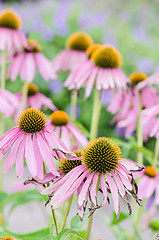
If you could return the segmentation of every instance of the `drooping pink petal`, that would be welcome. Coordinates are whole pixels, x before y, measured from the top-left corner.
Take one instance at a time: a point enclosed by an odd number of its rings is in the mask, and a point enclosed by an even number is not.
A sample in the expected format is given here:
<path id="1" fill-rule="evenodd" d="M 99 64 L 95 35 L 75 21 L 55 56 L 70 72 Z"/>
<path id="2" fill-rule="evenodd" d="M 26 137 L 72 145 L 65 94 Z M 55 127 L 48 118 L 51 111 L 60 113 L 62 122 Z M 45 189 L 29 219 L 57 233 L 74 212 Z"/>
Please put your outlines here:
<path id="1" fill-rule="evenodd" d="M 26 134 L 25 136 L 24 134 L 23 139 L 21 143 L 17 156 L 16 163 L 16 172 L 17 176 L 21 177 L 24 171 L 24 160 L 25 154 L 26 138 Z"/>
<path id="2" fill-rule="evenodd" d="M 92 184 L 90 192 L 91 200 L 95 207 L 97 204 L 97 189 L 98 177 L 98 173 L 95 173 L 92 183 Z"/>
<path id="3" fill-rule="evenodd" d="M 113 200 L 114 208 L 115 212 L 117 215 L 117 219 L 118 219 L 120 212 L 119 203 L 119 199 L 118 190 L 116 185 L 114 181 L 111 177 L 109 173 L 107 172 L 106 174 L 108 183 L 110 188 L 111 193 Z"/>
<path id="4" fill-rule="evenodd" d="M 4 168 L 4 173 L 5 173 L 11 168 L 12 168 L 15 162 L 18 150 L 21 142 L 24 135 L 22 132 L 18 139 L 15 143 L 5 163 Z"/>
<path id="5" fill-rule="evenodd" d="M 104 197 L 103 203 L 99 206 L 102 207 L 106 204 L 107 198 L 107 186 L 105 180 L 104 174 L 102 172 L 101 177 L 100 185 L 103 192 L 103 199 Z"/>

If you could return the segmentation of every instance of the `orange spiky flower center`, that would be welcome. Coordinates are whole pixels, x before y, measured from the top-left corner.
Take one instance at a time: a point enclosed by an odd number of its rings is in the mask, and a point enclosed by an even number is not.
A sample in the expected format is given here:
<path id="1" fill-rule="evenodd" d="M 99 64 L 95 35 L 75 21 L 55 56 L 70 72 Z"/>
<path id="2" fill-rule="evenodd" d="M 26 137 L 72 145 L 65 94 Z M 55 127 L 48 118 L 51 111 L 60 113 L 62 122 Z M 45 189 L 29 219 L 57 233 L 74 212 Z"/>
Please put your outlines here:
<path id="1" fill-rule="evenodd" d="M 122 57 L 120 53 L 115 47 L 108 45 L 107 46 L 103 46 L 103 47 L 98 49 L 92 54 L 91 59 L 96 66 L 103 68 L 117 68 L 121 66 L 122 64 Z"/>
<path id="2" fill-rule="evenodd" d="M 86 51 L 86 53 L 89 59 L 90 59 L 93 53 L 98 49 L 102 48 L 102 45 L 100 44 L 92 44 Z"/>
<path id="3" fill-rule="evenodd" d="M 19 16 L 14 10 L 10 9 L 7 9 L 0 12 L 0 27 L 2 27 L 12 29 L 19 29 L 21 27 L 22 23 L 21 18 Z"/>
<path id="4" fill-rule="evenodd" d="M 81 165 L 81 160 L 71 160 L 63 158 L 60 163 L 59 167 L 64 175 L 65 175 L 74 168 L 80 165 Z M 73 151 L 76 155 L 77 157 L 81 157 L 81 150 L 77 150 Z"/>
<path id="5" fill-rule="evenodd" d="M 38 91 L 39 93 L 39 89 L 37 85 L 32 83 L 31 82 L 28 86 L 28 96 L 32 96 L 36 94 Z"/>
<path id="6" fill-rule="evenodd" d="M 45 125 L 47 121 L 45 114 L 41 111 L 37 109 L 33 108 L 29 108 L 22 113 L 21 114 L 18 119 L 17 124 L 20 126 L 21 130 L 27 133 L 32 133 L 39 132 L 44 129 Z"/>
<path id="7" fill-rule="evenodd" d="M 113 142 L 113 140 L 105 137 L 100 137 L 98 138 L 93 140 L 89 142 L 82 152 L 82 162 L 86 167 L 92 171 L 102 173 L 109 172 L 114 169 L 117 168 L 119 163 L 122 158 L 122 153 L 119 147 L 116 143 Z"/>
<path id="8" fill-rule="evenodd" d="M 148 76 L 144 73 L 139 72 L 136 72 L 132 73 L 129 77 L 131 82 L 136 85 L 137 84 L 140 82 L 145 80 Z"/>
<path id="9" fill-rule="evenodd" d="M 77 31 L 79 32 L 76 32 L 71 35 L 70 36 L 67 40 L 66 44 L 66 48 L 80 51 L 86 51 L 88 48 L 89 47 L 93 44 L 93 40 L 92 39 L 87 33 L 81 31 Z"/>
<path id="10" fill-rule="evenodd" d="M 28 40 L 28 48 L 27 46 L 24 50 L 27 52 L 40 52 L 41 50 L 41 45 L 35 40 Z"/>
<path id="11" fill-rule="evenodd" d="M 50 119 L 53 125 L 58 126 L 63 126 L 67 124 L 69 120 L 69 118 L 67 114 L 68 113 L 66 113 L 63 111 L 59 111 L 61 110 L 53 112 L 50 116 Z"/>
<path id="12" fill-rule="evenodd" d="M 155 168 L 151 166 L 147 166 L 145 169 L 145 170 L 144 174 L 152 178 L 156 177 L 157 173 L 156 169 Z"/>

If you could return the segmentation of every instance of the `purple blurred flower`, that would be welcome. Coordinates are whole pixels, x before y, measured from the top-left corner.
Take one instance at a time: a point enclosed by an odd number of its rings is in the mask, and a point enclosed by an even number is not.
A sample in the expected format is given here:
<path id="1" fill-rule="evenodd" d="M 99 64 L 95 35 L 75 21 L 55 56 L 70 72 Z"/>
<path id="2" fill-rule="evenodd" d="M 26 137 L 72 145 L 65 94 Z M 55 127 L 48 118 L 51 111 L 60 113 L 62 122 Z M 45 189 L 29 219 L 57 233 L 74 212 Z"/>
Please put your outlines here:
<path id="1" fill-rule="evenodd" d="M 79 18 L 78 23 L 79 28 L 86 31 L 95 27 L 99 27 L 100 25 L 100 27 L 105 24 L 106 21 L 105 14 L 100 12 L 96 13 L 93 14 L 87 11 L 88 12 L 84 12 Z"/>
<path id="2" fill-rule="evenodd" d="M 142 40 L 145 44 L 146 39 L 147 41 L 149 37 L 147 33 L 143 28 L 139 27 L 135 28 L 132 32 L 133 36 L 136 41 L 142 42 Z"/>
<path id="3" fill-rule="evenodd" d="M 54 14 L 52 21 L 57 31 L 58 35 L 63 36 L 67 35 L 69 32 L 69 28 L 67 22 L 67 20 L 70 14 L 71 9 L 71 5 L 70 3 L 72 2 L 68 1 L 62 1 Z"/>
<path id="4" fill-rule="evenodd" d="M 129 20 L 130 22 L 131 18 L 131 13 L 129 11 L 125 11 L 125 10 L 121 12 L 120 12 L 119 16 L 121 20 L 125 23 L 128 23 Z"/>
<path id="5" fill-rule="evenodd" d="M 79 106 L 77 105 L 76 104 L 76 108 L 75 112 L 76 118 L 80 116 L 81 112 L 81 110 Z M 66 109 L 67 114 L 70 115 L 71 109 L 71 105 L 69 104 Z"/>
<path id="6" fill-rule="evenodd" d="M 112 95 L 110 91 L 108 90 L 104 90 L 102 96 L 101 101 L 103 106 L 105 106 L 109 104 L 110 102 L 110 100 Z"/>
<path id="7" fill-rule="evenodd" d="M 59 80 L 52 80 L 54 81 L 50 81 L 49 86 L 49 90 L 52 92 L 50 93 L 57 94 L 62 91 L 63 87 L 63 85 L 61 81 Z"/>
<path id="8" fill-rule="evenodd" d="M 124 140 L 126 140 L 125 137 L 125 128 L 120 128 L 116 127 L 115 130 L 116 134 Z"/>
<path id="9" fill-rule="evenodd" d="M 147 58 L 143 58 L 139 59 L 139 60 L 137 64 L 137 67 L 139 71 L 149 74 L 150 73 L 153 71 L 153 64 L 151 60 Z"/>

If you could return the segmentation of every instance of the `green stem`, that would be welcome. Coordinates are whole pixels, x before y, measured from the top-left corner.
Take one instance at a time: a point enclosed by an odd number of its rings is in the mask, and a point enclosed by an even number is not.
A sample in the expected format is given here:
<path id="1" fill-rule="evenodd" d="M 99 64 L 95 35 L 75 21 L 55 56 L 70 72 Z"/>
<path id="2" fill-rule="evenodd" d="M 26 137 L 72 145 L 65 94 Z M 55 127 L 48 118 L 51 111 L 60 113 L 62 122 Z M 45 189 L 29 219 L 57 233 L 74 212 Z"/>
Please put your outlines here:
<path id="1" fill-rule="evenodd" d="M 94 98 L 93 107 L 92 118 L 91 123 L 90 136 L 90 140 L 92 140 L 97 137 L 98 131 L 98 127 L 100 114 L 101 108 L 101 94 L 95 87 L 94 92 Z"/>
<path id="2" fill-rule="evenodd" d="M 71 111 L 70 116 L 71 120 L 75 120 L 76 118 L 76 111 L 77 97 L 77 92 L 75 89 L 73 92 L 72 90 L 71 99 Z"/>
<path id="3" fill-rule="evenodd" d="M 59 234 L 58 229 L 57 220 L 56 219 L 55 212 L 52 206 L 51 205 L 51 209 L 54 222 L 57 236 Z M 47 173 L 45 163 L 43 163 L 43 170 L 44 174 Z M 48 182 L 47 187 L 49 187 L 49 183 Z"/>
<path id="4" fill-rule="evenodd" d="M 159 158 L 159 138 L 157 138 L 156 141 L 155 148 L 155 152 L 153 165 L 155 168 L 158 164 Z"/>
<path id="5" fill-rule="evenodd" d="M 93 220 L 93 214 L 89 217 L 87 229 L 86 233 L 85 240 L 89 240 L 90 235 L 91 231 L 92 224 Z M 98 177 L 98 180 L 96 193 L 97 193 L 99 188 L 101 176 L 101 173 Z"/>
<path id="6" fill-rule="evenodd" d="M 1 88 L 4 89 L 5 89 L 6 74 L 6 50 L 7 49 L 3 50 L 2 55 L 1 54 L 2 58 L 1 73 Z"/>
<path id="7" fill-rule="evenodd" d="M 22 90 L 22 97 L 20 106 L 19 110 L 19 114 L 21 114 L 21 112 L 23 112 L 25 110 L 27 97 L 28 93 L 28 87 L 29 83 L 26 81 L 25 80 Z"/>
<path id="8" fill-rule="evenodd" d="M 65 227 L 68 215 L 69 214 L 73 199 L 73 195 L 69 198 L 67 208 L 66 210 L 64 219 L 62 223 L 61 232 Z"/>
<path id="9" fill-rule="evenodd" d="M 143 147 L 143 129 L 141 123 L 141 114 L 142 110 L 141 99 L 141 95 L 140 91 L 138 96 L 139 112 L 138 116 L 137 131 L 137 143 L 139 147 Z M 137 160 L 138 164 L 142 165 L 143 163 L 143 154 L 142 152 L 138 152 L 137 155 Z"/>
<path id="10" fill-rule="evenodd" d="M 55 212 L 52 206 L 51 205 L 52 214 L 55 226 L 57 236 L 59 234 L 58 229 L 57 220 L 56 219 Z"/>

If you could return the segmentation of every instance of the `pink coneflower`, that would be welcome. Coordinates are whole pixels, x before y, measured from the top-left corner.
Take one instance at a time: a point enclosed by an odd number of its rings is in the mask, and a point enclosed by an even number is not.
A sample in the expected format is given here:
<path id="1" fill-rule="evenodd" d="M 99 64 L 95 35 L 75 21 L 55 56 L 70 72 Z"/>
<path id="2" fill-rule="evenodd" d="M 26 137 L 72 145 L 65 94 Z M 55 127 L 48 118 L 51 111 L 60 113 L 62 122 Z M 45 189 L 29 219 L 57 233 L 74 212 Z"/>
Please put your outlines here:
<path id="1" fill-rule="evenodd" d="M 82 147 L 80 146 L 84 147 L 87 145 L 88 141 L 82 132 L 75 126 L 71 123 L 67 114 L 63 111 L 56 111 L 51 114 L 51 115 L 47 125 L 50 129 L 50 130 L 54 131 L 55 134 L 61 138 L 61 139 L 65 144 L 69 150 L 73 149 L 74 148 L 79 149 Z"/>
<path id="2" fill-rule="evenodd" d="M 31 107 L 32 108 L 41 109 L 42 107 L 51 109 L 53 111 L 57 110 L 56 106 L 53 104 L 51 99 L 47 97 L 43 94 L 39 92 L 39 90 L 38 86 L 32 83 L 31 82 L 28 86 L 28 94 L 26 102 L 26 106 L 25 108 Z M 20 92 L 16 94 L 17 99 L 18 98 L 20 104 L 22 97 L 22 93 Z"/>
<path id="3" fill-rule="evenodd" d="M 145 133 L 145 137 L 154 137 L 159 138 L 159 117 L 158 119 L 159 113 L 159 104 L 156 105 L 142 111 L 142 122 L 143 126 L 146 130 Z"/>
<path id="4" fill-rule="evenodd" d="M 73 33 L 67 40 L 66 45 L 66 49 L 64 50 L 55 57 L 52 62 L 53 68 L 57 71 L 59 71 L 66 72 L 66 71 L 74 69 L 78 64 L 87 58 L 86 53 L 85 51 L 93 44 L 93 40 L 92 39 L 87 33 L 80 31 Z"/>
<path id="5" fill-rule="evenodd" d="M 75 70 L 74 68 L 74 70 L 67 79 L 65 83 L 65 87 L 68 87 L 68 89 L 75 89 L 77 90 L 83 86 L 85 86 L 86 87 L 85 92 L 85 97 L 88 98 L 94 85 L 96 86 L 97 90 L 101 91 L 100 90 L 116 88 L 125 89 L 127 84 L 129 81 L 128 79 L 123 72 L 119 68 L 122 64 L 122 57 L 119 51 L 114 47 L 110 45 L 100 46 L 98 44 L 98 47 L 94 46 L 95 48 L 95 52 L 93 48 L 94 47 L 90 48 L 90 54 L 88 50 L 87 65 L 86 62 L 81 63 Z M 89 57 L 90 60 L 88 60 Z"/>
<path id="6" fill-rule="evenodd" d="M 16 161 L 16 172 L 17 176 L 22 176 L 24 168 L 24 158 L 26 158 L 26 162 L 29 170 L 32 176 L 41 179 L 43 178 L 43 159 L 51 174 L 58 175 L 54 162 L 52 154 L 55 155 L 54 148 L 64 150 L 62 151 L 67 151 L 67 150 L 64 144 L 54 133 L 50 131 L 46 125 L 46 118 L 44 113 L 39 110 L 33 108 L 29 108 L 22 113 L 17 121 L 18 125 L 3 135 L 0 139 L 0 152 L 2 157 L 11 149 L 4 166 L 4 172 L 6 172 L 13 167 Z"/>
<path id="7" fill-rule="evenodd" d="M 19 74 L 22 80 L 25 81 L 32 82 L 34 78 L 36 72 L 38 69 L 42 77 L 46 80 L 52 79 L 56 78 L 56 74 L 52 68 L 50 61 L 42 54 L 40 53 L 41 49 L 41 47 L 36 41 L 32 40 L 28 40 L 28 46 L 24 48 L 23 52 L 20 52 L 16 53 L 12 60 L 12 61 L 8 68 L 8 78 L 9 76 L 12 81 L 14 81 L 18 75 Z"/>
<path id="8" fill-rule="evenodd" d="M 10 51 L 10 50 L 14 50 L 17 51 L 21 48 L 26 45 L 27 42 L 25 37 L 19 31 L 20 28 L 22 24 L 21 21 L 20 17 L 18 16 L 16 12 L 11 9 L 7 9 L 0 12 L 0 50 L 4 50 L 6 49 Z"/>
<path id="9" fill-rule="evenodd" d="M 112 113 L 117 115 L 113 118 L 112 123 L 117 123 L 117 128 L 125 128 L 125 134 L 127 135 L 131 135 L 135 130 L 137 126 L 138 117 L 139 111 L 139 92 L 134 85 L 134 89 L 122 92 L 123 91 L 118 91 L 113 97 L 111 102 L 108 108 L 108 111 Z M 159 103 L 159 98 L 156 92 L 153 88 L 149 87 L 148 87 L 141 89 L 141 108 L 144 109 Z M 142 73 L 135 73 L 130 76 L 130 78 L 131 82 L 135 85 L 139 79 L 143 79 L 139 81 L 143 81 L 145 79 L 146 75 Z M 145 141 L 147 139 L 145 133 L 144 133 L 144 137 Z M 144 128 L 144 131 L 148 130 Z"/>
<path id="10" fill-rule="evenodd" d="M 0 112 L 1 112 L 7 117 L 11 117 L 17 108 L 19 103 L 18 102 L 18 101 L 15 95 L 8 91 L 3 89 L 0 89 Z"/>
<path id="11" fill-rule="evenodd" d="M 139 180 L 138 190 L 138 194 L 139 198 L 144 199 L 148 199 L 152 196 L 154 196 L 154 203 L 157 205 L 159 205 L 159 173 L 155 168 L 151 166 L 147 166 L 144 170 L 141 171 L 139 175 L 141 178 L 140 182 Z"/>
<path id="12" fill-rule="evenodd" d="M 66 201 L 71 197 L 76 190 L 78 191 L 78 198 L 77 202 L 81 219 L 84 213 L 87 202 L 89 197 L 91 202 L 93 211 L 98 208 L 104 206 L 109 198 L 108 193 L 111 193 L 114 205 L 114 209 L 118 217 L 120 213 L 119 195 L 125 200 L 128 205 L 129 211 L 131 214 L 131 207 L 128 201 L 128 193 L 136 199 L 136 202 L 140 204 L 140 201 L 137 196 L 137 191 L 136 184 L 130 170 L 138 171 L 140 167 L 130 160 L 122 159 L 122 154 L 120 149 L 111 139 L 104 137 L 100 137 L 100 138 L 92 140 L 84 149 L 82 153 L 81 160 L 81 164 L 79 164 L 71 170 L 69 169 L 67 161 L 63 162 L 66 164 L 61 163 L 60 170 L 67 169 L 68 171 L 64 177 L 58 181 L 52 184 L 41 193 L 44 194 L 50 194 L 54 197 L 51 198 L 51 204 L 53 207 L 55 209 L 59 207 Z M 97 201 L 98 187 L 103 195 L 103 201 L 99 206 Z M 80 160 L 79 156 L 77 160 Z M 75 157 L 74 161 L 77 159 Z"/>

